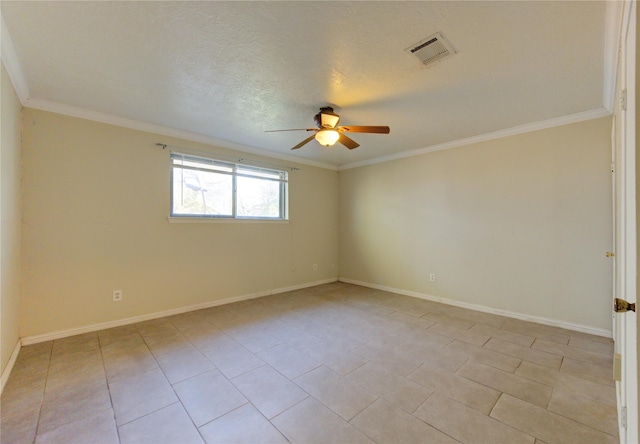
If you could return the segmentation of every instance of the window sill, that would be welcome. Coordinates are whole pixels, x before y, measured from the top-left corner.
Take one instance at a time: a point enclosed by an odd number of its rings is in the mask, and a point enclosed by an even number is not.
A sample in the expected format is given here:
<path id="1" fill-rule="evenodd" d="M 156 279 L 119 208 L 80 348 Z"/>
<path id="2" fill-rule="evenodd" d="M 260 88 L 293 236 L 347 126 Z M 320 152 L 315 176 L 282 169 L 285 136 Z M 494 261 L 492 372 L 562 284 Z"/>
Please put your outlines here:
<path id="1" fill-rule="evenodd" d="M 194 224 L 203 223 L 249 223 L 284 224 L 288 224 L 290 220 L 282 220 L 260 219 L 247 219 L 225 218 L 192 217 L 176 217 L 170 216 L 167 218 L 169 223 L 196 223 Z"/>

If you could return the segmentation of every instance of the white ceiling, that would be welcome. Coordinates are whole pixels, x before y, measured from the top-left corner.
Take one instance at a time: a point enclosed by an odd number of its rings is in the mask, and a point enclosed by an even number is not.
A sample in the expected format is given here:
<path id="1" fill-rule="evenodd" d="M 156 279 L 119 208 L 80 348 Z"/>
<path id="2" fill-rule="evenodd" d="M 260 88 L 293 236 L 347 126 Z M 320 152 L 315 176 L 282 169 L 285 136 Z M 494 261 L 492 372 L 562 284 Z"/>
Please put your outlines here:
<path id="1" fill-rule="evenodd" d="M 607 108 L 607 22 L 607 2 L 546 1 L 512 2 L 375 2 L 351 1 L 243 2 L 176 2 L 154 1 L 122 2 L 48 2 L 1 1 L 2 13 L 24 78 L 27 106 L 82 110 L 158 125 L 204 137 L 220 145 L 258 151 L 278 157 L 293 155 L 303 161 L 331 165 L 349 165 L 546 120 Z M 328 149 L 313 141 L 295 152 L 289 149 L 308 135 L 304 132 L 264 133 L 270 129 L 313 127 L 313 117 L 321 106 L 333 105 L 345 125 L 390 125 L 390 135 L 352 134 L 361 147 L 350 151 L 339 145 Z M 427 68 L 403 50 L 436 32 L 442 32 L 458 53 Z"/>

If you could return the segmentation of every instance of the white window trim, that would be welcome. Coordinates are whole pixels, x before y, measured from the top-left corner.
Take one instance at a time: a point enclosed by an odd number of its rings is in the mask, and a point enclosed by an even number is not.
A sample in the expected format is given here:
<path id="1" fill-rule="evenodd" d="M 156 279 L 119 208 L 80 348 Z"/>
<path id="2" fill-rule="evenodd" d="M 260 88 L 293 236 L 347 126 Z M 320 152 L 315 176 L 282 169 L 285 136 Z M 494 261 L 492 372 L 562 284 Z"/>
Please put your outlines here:
<path id="1" fill-rule="evenodd" d="M 169 223 L 277 223 L 289 223 L 289 208 L 288 173 L 286 170 L 278 168 L 266 168 L 258 164 L 232 162 L 211 157 L 183 152 L 172 151 L 170 154 L 170 193 L 169 214 L 168 219 Z M 207 215 L 185 215 L 173 214 L 173 174 L 174 168 L 172 159 L 179 156 L 195 159 L 199 159 L 233 165 L 234 171 L 232 174 L 234 183 L 232 195 L 232 201 L 233 215 L 229 216 Z M 236 196 L 237 188 L 235 184 L 236 177 L 241 177 L 245 175 L 236 172 L 237 167 L 253 168 L 281 173 L 285 174 L 286 179 L 278 181 L 284 184 L 284 189 L 282 193 L 280 202 L 282 217 L 275 218 L 269 217 L 257 217 L 237 216 L 236 211 Z"/>

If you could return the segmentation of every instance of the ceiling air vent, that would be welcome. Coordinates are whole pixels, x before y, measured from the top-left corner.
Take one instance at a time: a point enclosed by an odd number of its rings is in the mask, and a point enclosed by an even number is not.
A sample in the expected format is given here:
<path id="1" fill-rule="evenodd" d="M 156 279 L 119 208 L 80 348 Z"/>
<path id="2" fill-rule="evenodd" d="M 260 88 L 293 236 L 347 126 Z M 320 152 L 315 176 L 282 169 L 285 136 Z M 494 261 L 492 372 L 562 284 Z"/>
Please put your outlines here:
<path id="1" fill-rule="evenodd" d="M 423 40 L 405 50 L 407 53 L 415 55 L 423 65 L 428 65 L 432 63 L 443 59 L 451 55 L 455 54 L 455 52 L 440 33 L 436 33 Z"/>

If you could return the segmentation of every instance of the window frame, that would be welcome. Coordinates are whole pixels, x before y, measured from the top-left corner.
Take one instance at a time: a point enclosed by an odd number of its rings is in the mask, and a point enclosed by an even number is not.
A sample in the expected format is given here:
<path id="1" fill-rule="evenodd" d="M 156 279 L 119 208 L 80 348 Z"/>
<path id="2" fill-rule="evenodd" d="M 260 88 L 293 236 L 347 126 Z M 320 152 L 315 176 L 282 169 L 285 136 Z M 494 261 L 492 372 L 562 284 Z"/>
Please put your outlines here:
<path id="1" fill-rule="evenodd" d="M 282 167 L 266 167 L 254 164 L 234 162 L 206 156 L 172 151 L 170 155 L 170 198 L 169 221 L 186 221 L 190 219 L 198 222 L 205 221 L 227 221 L 268 222 L 285 222 L 289 220 L 288 211 L 288 172 Z M 231 215 L 201 214 L 182 214 L 174 212 L 174 173 L 175 169 L 202 171 L 232 176 L 231 203 Z M 279 182 L 279 213 L 278 217 L 262 216 L 238 216 L 238 177 L 243 177 L 274 182 Z M 231 172 L 219 171 L 202 167 L 178 165 L 174 163 L 175 159 L 221 167 L 230 168 Z M 279 179 L 260 176 L 260 172 L 278 175 Z M 251 170 L 255 171 L 256 176 L 247 172 Z"/>

